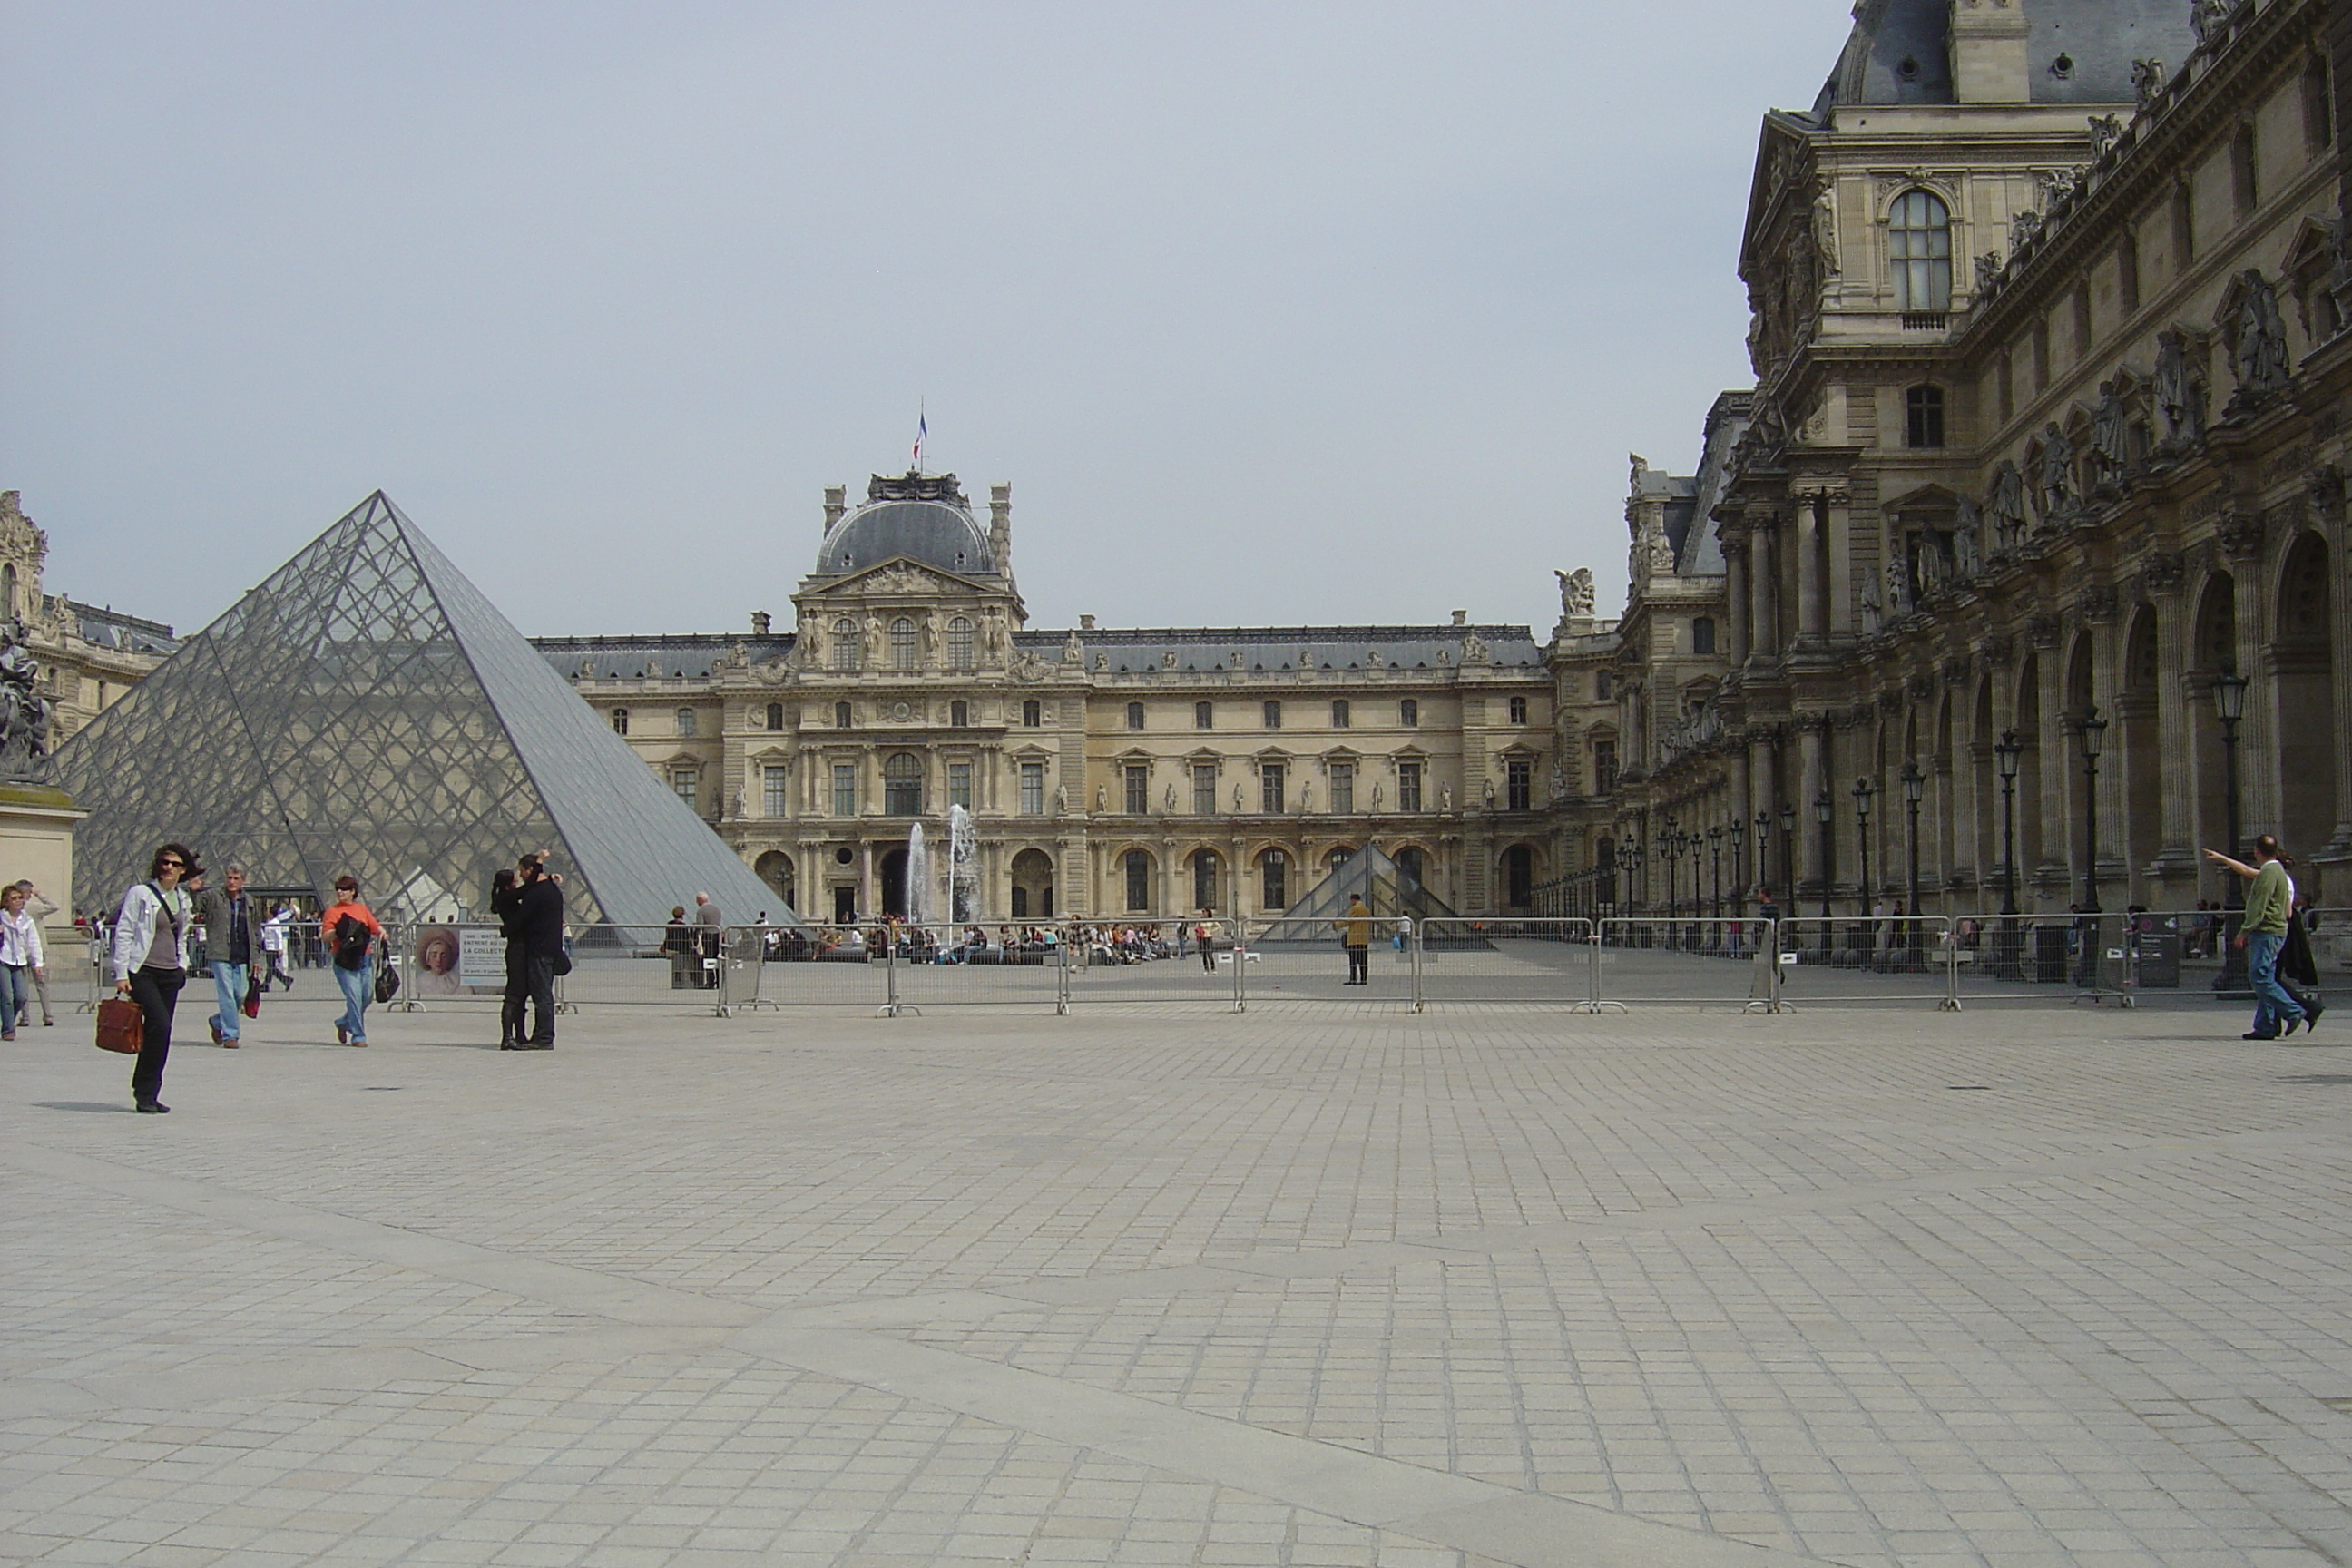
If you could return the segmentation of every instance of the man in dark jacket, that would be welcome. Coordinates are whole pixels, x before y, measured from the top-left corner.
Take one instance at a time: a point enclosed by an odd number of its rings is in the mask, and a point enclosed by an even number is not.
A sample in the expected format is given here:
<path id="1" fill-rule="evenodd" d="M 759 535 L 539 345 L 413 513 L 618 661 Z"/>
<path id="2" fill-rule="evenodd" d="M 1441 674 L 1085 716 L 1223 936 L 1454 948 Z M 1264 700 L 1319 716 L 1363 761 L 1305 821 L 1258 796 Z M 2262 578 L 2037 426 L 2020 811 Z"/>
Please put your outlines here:
<path id="1" fill-rule="evenodd" d="M 499 910 L 507 931 L 509 957 L 506 1005 L 508 1049 L 553 1049 L 555 1034 L 553 986 L 556 962 L 562 952 L 563 909 L 561 889 L 536 855 L 524 857 L 519 867 L 508 910 Z M 525 1002 L 530 1006 L 532 1028 L 527 1039 L 523 1036 Z"/>
<path id="2" fill-rule="evenodd" d="M 262 913 L 257 901 L 247 894 L 244 868 L 232 863 L 223 872 L 224 887 L 202 890 L 194 906 L 194 918 L 203 929 L 216 993 L 216 1013 L 207 1021 L 215 1044 L 232 1048 L 239 1047 L 241 1009 L 256 957 L 260 954 Z"/>

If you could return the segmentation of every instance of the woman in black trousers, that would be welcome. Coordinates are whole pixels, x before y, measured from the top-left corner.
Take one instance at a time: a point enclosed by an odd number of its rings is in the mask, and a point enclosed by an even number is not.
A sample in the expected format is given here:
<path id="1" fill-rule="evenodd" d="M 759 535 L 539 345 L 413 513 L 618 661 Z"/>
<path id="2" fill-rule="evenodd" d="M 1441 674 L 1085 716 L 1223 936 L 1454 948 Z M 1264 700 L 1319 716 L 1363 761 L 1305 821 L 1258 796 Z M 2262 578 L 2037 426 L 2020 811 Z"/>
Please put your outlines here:
<path id="1" fill-rule="evenodd" d="M 174 1007 L 186 976 L 191 906 L 182 883 L 200 873 L 192 852 L 183 845 L 169 842 L 155 850 L 148 879 L 126 890 L 114 927 L 110 954 L 118 993 L 136 1002 L 142 1013 L 142 1045 L 131 1079 L 136 1110 L 158 1115 L 170 1110 L 159 1099 L 169 1048 Z"/>

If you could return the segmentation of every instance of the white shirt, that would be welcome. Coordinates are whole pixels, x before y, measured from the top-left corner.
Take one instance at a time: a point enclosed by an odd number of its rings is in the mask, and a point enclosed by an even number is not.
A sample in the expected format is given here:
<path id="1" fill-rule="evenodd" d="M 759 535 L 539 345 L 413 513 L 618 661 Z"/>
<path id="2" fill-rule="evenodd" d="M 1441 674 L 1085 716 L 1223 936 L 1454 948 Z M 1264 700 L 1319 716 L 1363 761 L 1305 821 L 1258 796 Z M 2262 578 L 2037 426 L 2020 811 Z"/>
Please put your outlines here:
<path id="1" fill-rule="evenodd" d="M 15 913 L 0 912 L 0 964 L 23 967 L 44 968 L 45 961 L 38 921 L 29 911 L 20 910 Z"/>

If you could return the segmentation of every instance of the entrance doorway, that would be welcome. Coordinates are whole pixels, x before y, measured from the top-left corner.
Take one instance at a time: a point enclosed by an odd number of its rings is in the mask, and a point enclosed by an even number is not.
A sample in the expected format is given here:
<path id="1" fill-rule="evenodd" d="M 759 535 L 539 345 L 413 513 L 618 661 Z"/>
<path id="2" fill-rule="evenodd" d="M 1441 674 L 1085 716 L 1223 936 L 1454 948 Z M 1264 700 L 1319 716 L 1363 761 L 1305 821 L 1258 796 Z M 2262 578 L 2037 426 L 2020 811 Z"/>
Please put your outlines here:
<path id="1" fill-rule="evenodd" d="M 833 888 L 833 922 L 836 925 L 849 925 L 856 921 L 856 887 L 849 885 L 841 885 Z"/>
<path id="2" fill-rule="evenodd" d="M 886 915 L 903 918 L 907 912 L 907 850 L 902 847 L 889 850 L 883 855 L 879 863 L 882 912 Z"/>

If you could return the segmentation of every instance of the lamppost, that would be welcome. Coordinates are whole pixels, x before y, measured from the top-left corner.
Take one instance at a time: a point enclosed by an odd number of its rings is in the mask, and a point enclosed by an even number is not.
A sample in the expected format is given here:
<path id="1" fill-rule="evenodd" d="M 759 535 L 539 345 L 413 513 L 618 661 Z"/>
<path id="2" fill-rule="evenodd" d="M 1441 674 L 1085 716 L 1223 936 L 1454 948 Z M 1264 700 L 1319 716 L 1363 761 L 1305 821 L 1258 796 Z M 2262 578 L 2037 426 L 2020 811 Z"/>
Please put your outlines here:
<path id="1" fill-rule="evenodd" d="M 1672 925 L 1676 912 L 1678 887 L 1675 870 L 1675 863 L 1678 857 L 1679 828 L 1676 816 L 1670 813 L 1662 817 L 1663 829 L 1657 843 L 1657 848 L 1665 875 L 1667 900 L 1666 918 L 1668 922 L 1670 943 Z"/>
<path id="2" fill-rule="evenodd" d="M 1784 801 L 1778 808 L 1778 819 L 1780 831 L 1782 897 L 1790 901 L 1782 908 L 1793 908 L 1796 892 L 1793 872 L 1793 849 L 1796 816 L 1794 807 Z"/>
<path id="3" fill-rule="evenodd" d="M 2014 918 L 2018 915 L 2014 802 L 2016 782 L 2023 747 L 2014 729 L 2005 730 L 1994 749 L 2002 794 L 2004 889 L 2001 912 L 2003 919 L 1999 967 L 2006 978 L 2017 977 L 2020 936 Z"/>
<path id="4" fill-rule="evenodd" d="M 1637 890 L 1640 885 L 1641 870 L 1645 856 L 1645 848 L 1640 837 L 1634 837 L 1621 854 L 1626 868 L 1626 884 L 1622 891 L 1622 902 L 1628 908 L 1638 909 L 1641 901 Z"/>
<path id="5" fill-rule="evenodd" d="M 1910 919 L 1906 945 L 1911 951 L 1913 963 L 1916 965 L 1920 926 L 1919 839 L 1919 815 L 1924 797 L 1925 776 L 1914 759 L 1906 761 L 1900 776 L 1907 814 L 1907 858 L 1906 903 Z"/>
<path id="6" fill-rule="evenodd" d="M 1821 903 L 1821 918 L 1826 923 L 1833 915 L 1831 905 L 1833 805 L 1829 789 L 1825 785 L 1817 795 L 1814 806 L 1820 842 L 1819 864 Z"/>
<path id="7" fill-rule="evenodd" d="M 1855 803 L 1860 870 L 1858 906 L 1862 922 L 1856 945 L 1875 953 L 1876 930 L 1874 913 L 1870 872 L 1869 821 L 1871 803 L 1876 787 L 1868 775 L 1857 778 L 1851 793 Z"/>
<path id="8" fill-rule="evenodd" d="M 2225 753 L 2225 828 L 2229 855 L 2237 856 L 2241 851 L 2241 802 L 2237 757 L 2237 729 L 2243 717 L 2248 679 L 2236 672 L 2233 665 L 2225 665 L 2213 679 L 2213 693 Z M 2233 873 L 2227 873 L 2221 940 L 2222 967 L 2213 984 L 2216 994 L 2240 995 L 2251 990 L 2243 953 L 2235 944 L 2242 919 L 2244 883 Z"/>
<path id="9" fill-rule="evenodd" d="M 1722 842 L 1725 836 L 1724 826 L 1719 822 L 1708 827 L 1706 835 L 1710 842 L 1710 873 L 1712 884 L 1711 919 L 1722 919 L 1722 891 L 1721 870 Z"/>
<path id="10" fill-rule="evenodd" d="M 2085 837 L 2086 856 L 2084 912 L 2094 915 L 2101 913 L 2097 869 L 2098 846 L 2098 815 L 2096 796 L 2097 768 L 2108 723 L 2094 706 L 2086 711 L 2077 726 L 2086 780 L 2085 816 Z"/>
<path id="11" fill-rule="evenodd" d="M 1744 921 L 1745 890 L 1741 884 L 1746 873 L 1745 848 L 1746 826 L 1744 819 L 1736 816 L 1729 820 L 1727 828 L 1733 868 L 1733 883 L 1731 903 L 1731 917 L 1736 922 Z M 1736 955 L 1738 950 L 1738 930 L 1735 926 L 1733 950 Z"/>

